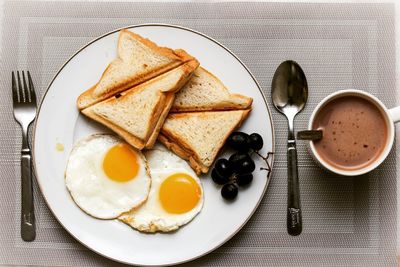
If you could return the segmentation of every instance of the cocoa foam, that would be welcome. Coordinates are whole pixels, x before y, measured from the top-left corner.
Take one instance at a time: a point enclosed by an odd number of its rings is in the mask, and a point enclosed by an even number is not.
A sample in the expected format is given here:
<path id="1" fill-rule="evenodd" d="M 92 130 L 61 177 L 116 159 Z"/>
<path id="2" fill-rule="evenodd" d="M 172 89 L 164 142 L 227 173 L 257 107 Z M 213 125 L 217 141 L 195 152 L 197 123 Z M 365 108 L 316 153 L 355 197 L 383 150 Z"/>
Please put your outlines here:
<path id="1" fill-rule="evenodd" d="M 362 168 L 370 164 L 379 157 L 385 146 L 387 138 L 387 127 L 385 119 L 378 107 L 369 101 L 361 97 L 353 96 L 344 96 L 332 100 L 322 107 L 316 116 L 313 125 L 313 129 L 319 129 L 323 130 L 323 139 L 314 142 L 315 148 L 319 156 L 328 163 L 340 169 L 352 170 Z"/>

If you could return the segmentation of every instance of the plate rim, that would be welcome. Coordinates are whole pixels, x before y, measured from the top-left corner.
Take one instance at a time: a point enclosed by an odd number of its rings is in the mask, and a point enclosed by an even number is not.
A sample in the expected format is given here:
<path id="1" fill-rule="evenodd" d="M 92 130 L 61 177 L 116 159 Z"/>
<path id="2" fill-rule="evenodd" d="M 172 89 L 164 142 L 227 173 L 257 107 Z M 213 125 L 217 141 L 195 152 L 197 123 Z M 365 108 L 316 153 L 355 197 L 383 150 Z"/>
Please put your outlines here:
<path id="1" fill-rule="evenodd" d="M 169 266 L 189 262 L 202 257 L 217 249 L 234 237 L 248 222 L 258 208 L 269 186 L 272 177 L 275 158 L 275 130 L 271 111 L 264 93 L 255 77 L 249 69 L 236 54 L 234 54 L 231 50 L 215 39 L 203 33 L 193 29 L 179 25 L 164 23 L 141 23 L 121 27 L 110 31 L 93 39 L 74 52 L 62 65 L 58 70 L 50 82 L 41 98 L 39 106 L 37 108 L 36 116 L 32 131 L 32 169 L 42 196 L 47 206 L 59 224 L 76 240 L 85 247 L 101 256 L 116 262 L 138 266 L 160 266 L 160 265 L 136 263 L 129 262 L 113 258 L 100 252 L 94 248 L 88 246 L 75 235 L 66 227 L 64 225 L 55 214 L 46 197 L 43 193 L 41 182 L 37 178 L 36 158 L 35 153 L 36 149 L 35 145 L 35 141 L 37 126 L 37 119 L 40 114 L 42 105 L 53 83 L 64 68 L 72 59 L 92 44 L 107 36 L 125 29 L 133 29 L 135 28 L 152 26 L 173 28 L 191 32 L 201 36 L 215 43 L 232 55 L 244 68 L 252 78 L 261 94 L 268 112 L 272 134 L 272 150 L 270 167 L 271 165 L 271 172 L 261 196 L 248 217 L 233 233 L 220 243 L 201 254 L 185 260 L 169 263 L 162 264 L 161 266 Z"/>

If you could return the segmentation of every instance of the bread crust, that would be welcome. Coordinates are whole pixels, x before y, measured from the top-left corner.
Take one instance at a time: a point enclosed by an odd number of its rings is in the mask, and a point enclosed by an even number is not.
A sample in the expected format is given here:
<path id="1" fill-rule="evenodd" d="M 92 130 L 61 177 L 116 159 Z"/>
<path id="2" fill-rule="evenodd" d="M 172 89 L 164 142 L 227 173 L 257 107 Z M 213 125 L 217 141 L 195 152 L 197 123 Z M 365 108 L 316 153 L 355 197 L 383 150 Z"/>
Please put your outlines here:
<path id="1" fill-rule="evenodd" d="M 212 77 L 216 82 L 220 84 L 224 91 L 230 94 L 230 100 L 226 101 L 216 104 L 211 105 L 213 106 L 189 106 L 181 105 L 175 102 L 171 109 L 171 113 L 189 112 L 206 111 L 217 111 L 232 110 L 236 110 L 247 109 L 251 107 L 253 100 L 253 98 L 238 94 L 231 94 L 222 82 L 213 74 L 207 70 L 200 66 L 199 69 L 204 72 L 208 75 Z"/>
<path id="2" fill-rule="evenodd" d="M 145 149 L 149 149 L 153 147 L 156 141 L 162 126 L 169 112 L 175 98 L 175 94 L 173 93 L 168 93 L 166 97 L 164 104 L 164 108 L 160 115 L 158 120 L 156 124 L 154 124 L 154 128 L 152 132 L 145 145 Z"/>
<path id="3" fill-rule="evenodd" d="M 240 99 L 245 102 L 245 105 L 239 105 L 233 101 L 226 102 L 218 104 L 214 104 L 213 106 L 209 107 L 203 107 L 199 106 L 195 107 L 184 107 L 174 106 L 174 104 L 171 108 L 171 113 L 185 113 L 189 112 L 210 111 L 223 111 L 247 109 L 251 108 L 252 103 L 254 99 L 238 94 L 231 94 L 232 99 L 233 98 Z"/>
<path id="4" fill-rule="evenodd" d="M 165 120 L 174 101 L 175 96 L 175 92 L 179 90 L 190 78 L 192 73 L 199 65 L 198 60 L 194 59 L 181 66 L 180 67 L 184 73 L 175 86 L 168 91 L 165 92 L 159 91 L 160 99 L 154 108 L 149 125 L 149 129 L 148 133 L 144 139 L 137 137 L 110 121 L 96 114 L 91 107 L 81 110 L 82 113 L 92 119 L 102 124 L 115 132 L 124 139 L 131 145 L 139 150 L 152 147 L 156 141 L 160 130 Z M 142 84 L 123 92 L 119 101 L 124 101 L 124 96 L 125 96 L 136 91 L 138 87 L 147 86 Z M 103 101 L 105 102 L 115 100 L 110 98 Z M 159 77 L 153 78 L 158 80 Z"/>
<path id="5" fill-rule="evenodd" d="M 210 167 L 215 160 L 215 157 L 212 162 L 209 166 L 203 164 L 200 158 L 194 149 L 181 138 L 165 128 L 162 128 L 159 136 L 158 140 L 162 143 L 169 149 L 183 159 L 187 160 L 194 171 L 199 175 L 202 173 L 208 173 Z M 218 149 L 216 156 L 217 157 L 230 134 L 236 129 L 240 126 L 250 113 L 251 109 L 246 109 L 248 110 L 243 110 L 242 117 L 234 128 L 227 132 L 225 138 L 221 143 Z M 169 116 L 178 117 L 184 117 L 186 113 L 178 113 L 174 114 L 170 114 Z M 206 112 L 198 112 L 201 113 L 208 113 Z M 223 110 L 219 112 L 224 112 Z"/>
<path id="6" fill-rule="evenodd" d="M 199 62 L 195 59 L 186 62 L 183 66 L 181 66 L 185 74 L 181 79 L 173 90 L 169 90 L 166 94 L 166 98 L 164 102 L 164 108 L 160 115 L 158 120 L 153 129 L 151 134 L 146 143 L 145 148 L 149 149 L 153 147 L 155 143 L 166 118 L 167 117 L 174 102 L 175 98 L 175 93 L 178 91 L 187 83 L 195 69 L 199 66 Z"/>
<path id="7" fill-rule="evenodd" d="M 145 145 L 143 141 L 140 139 L 132 135 L 131 134 L 120 127 L 116 125 L 111 123 L 105 119 L 100 116 L 96 114 L 89 108 L 82 110 L 81 112 L 88 117 L 102 124 L 110 129 L 116 133 L 121 137 L 128 143 L 134 147 L 139 150 L 143 149 Z"/>
<path id="8" fill-rule="evenodd" d="M 127 29 L 122 29 L 119 36 L 118 41 L 118 46 L 120 43 L 120 38 L 121 40 L 123 34 L 127 34 L 131 36 L 132 38 L 137 40 L 139 41 L 157 53 L 170 58 L 178 60 L 182 60 L 181 56 L 185 54 L 187 53 L 185 51 L 184 54 L 180 55 L 179 53 L 183 52 L 180 50 L 176 52 L 172 49 L 165 47 L 158 46 L 158 45 L 147 38 L 145 38 L 140 35 L 130 31 Z"/>
<path id="9" fill-rule="evenodd" d="M 177 155 L 183 159 L 188 161 L 190 166 L 194 170 L 197 175 L 199 175 L 202 173 L 206 173 L 208 172 L 208 168 L 200 163 L 196 160 L 193 152 L 189 149 L 187 147 L 185 148 L 184 142 L 180 141 L 176 141 L 172 140 L 171 136 L 168 137 L 162 133 L 161 132 L 158 136 L 158 140 L 165 146 Z"/>
<path id="10" fill-rule="evenodd" d="M 166 118 L 167 117 L 174 102 L 175 98 L 175 93 L 181 89 L 188 81 L 192 75 L 193 71 L 199 66 L 199 62 L 196 59 L 186 62 L 183 67 L 184 71 L 188 76 L 181 79 L 181 80 L 176 87 L 175 90 L 170 90 L 168 94 L 167 92 L 167 97 L 164 104 L 165 108 L 161 114 L 159 119 L 154 129 L 145 146 L 146 150 L 152 148 L 157 140 L 157 138 Z"/>
<path id="11" fill-rule="evenodd" d="M 81 110 L 90 106 L 124 91 L 151 79 L 164 73 L 183 64 L 188 61 L 195 59 L 185 51 L 181 49 L 173 50 L 169 48 L 164 47 L 160 47 L 150 40 L 139 35 L 125 29 L 120 31 L 118 42 L 118 47 L 123 34 L 128 34 L 134 38 L 144 44 L 151 49 L 156 53 L 160 54 L 175 60 L 175 61 L 168 65 L 135 77 L 121 81 L 119 85 L 111 89 L 102 95 L 100 96 L 95 96 L 94 92 L 98 84 L 97 83 L 93 86 L 81 94 L 78 98 L 76 103 L 79 110 Z M 104 72 L 103 72 L 99 81 L 103 79 L 108 73 L 110 68 L 114 61 L 108 65 Z M 117 60 L 123 60 L 118 56 Z"/>

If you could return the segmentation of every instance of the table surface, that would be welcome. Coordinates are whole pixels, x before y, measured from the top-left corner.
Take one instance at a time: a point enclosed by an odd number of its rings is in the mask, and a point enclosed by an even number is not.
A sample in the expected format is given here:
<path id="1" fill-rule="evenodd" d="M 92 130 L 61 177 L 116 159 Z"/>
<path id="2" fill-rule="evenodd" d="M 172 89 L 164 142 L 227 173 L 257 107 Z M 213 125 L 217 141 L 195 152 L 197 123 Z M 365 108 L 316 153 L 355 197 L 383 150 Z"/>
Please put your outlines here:
<path id="1" fill-rule="evenodd" d="M 400 29 L 399 18 L 398 14 L 400 14 L 400 4 L 395 1 L 391 1 L 395 3 L 396 15 L 396 37 L 397 35 L 396 42 L 396 58 L 398 59 L 400 54 Z M 2 18 L 3 14 L 2 10 L 3 6 L 3 1 L 0 1 L 0 37 L 3 29 L 2 24 Z M 398 266 L 400 266 L 400 237 L 398 234 L 397 241 L 397 248 L 398 262 Z M 397 216 L 397 230 L 399 233 L 400 229 L 400 212 L 398 212 Z M 400 71 L 397 71 L 396 82 L 397 86 L 400 79 Z M 398 194 L 397 198 L 397 202 L 398 210 L 400 210 L 400 194 Z M 400 142 L 400 135 L 398 134 L 396 138 L 396 142 Z M 326 2 L 324 1 L 300 1 L 303 2 Z M 399 179 L 397 182 L 397 186 L 399 189 L 400 184 Z M 400 99 L 400 90 L 398 90 L 398 99 Z M 396 66 L 400 69 L 399 67 L 398 60 L 397 60 Z M 397 130 L 398 131 L 400 127 L 396 126 Z M 374 2 L 379 2 L 377 1 L 371 1 Z M 0 48 L 1 50 L 1 46 L 0 44 Z M 118 1 L 121 2 L 121 0 Z M 399 101 L 396 102 L 399 103 Z M 224 2 L 226 1 L 221 1 Z M 400 169 L 399 167 L 398 170 Z"/>

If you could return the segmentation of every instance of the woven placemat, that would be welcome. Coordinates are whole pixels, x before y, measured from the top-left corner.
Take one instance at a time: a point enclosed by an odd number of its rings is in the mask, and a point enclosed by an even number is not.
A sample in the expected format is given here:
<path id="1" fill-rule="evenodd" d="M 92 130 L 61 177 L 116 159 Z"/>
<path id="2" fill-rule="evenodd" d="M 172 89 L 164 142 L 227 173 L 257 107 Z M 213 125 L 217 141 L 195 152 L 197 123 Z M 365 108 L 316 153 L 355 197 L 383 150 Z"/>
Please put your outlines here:
<path id="1" fill-rule="evenodd" d="M 167 23 L 185 26 L 209 35 L 228 47 L 249 67 L 268 97 L 273 74 L 279 63 L 287 59 L 296 60 L 305 71 L 310 89 L 309 101 L 304 111 L 296 119 L 296 129 L 306 129 L 309 116 L 318 102 L 328 94 L 340 89 L 355 88 L 373 93 L 389 107 L 396 105 L 395 73 L 394 8 L 393 4 L 243 3 L 92 3 L 18 1 L 5 3 L 4 10 L 0 80 L 2 84 L 0 91 L 0 123 L 2 130 L 0 136 L 0 235 L 0 264 L 68 266 L 109 266 L 115 263 L 92 252 L 75 241 L 56 221 L 35 184 L 35 204 L 37 219 L 37 240 L 28 244 L 21 240 L 19 234 L 20 194 L 20 178 L 19 162 L 21 141 L 19 128 L 13 119 L 11 97 L 11 70 L 31 69 L 39 96 L 43 94 L 55 73 L 74 52 L 93 38 L 118 27 L 141 23 Z M 345 178 L 321 171 L 309 156 L 305 143 L 298 143 L 300 181 L 301 185 L 304 227 L 303 234 L 295 238 L 286 234 L 286 119 L 272 108 L 276 134 L 276 152 L 274 169 L 270 187 L 259 208 L 247 225 L 231 240 L 218 250 L 189 264 L 191 265 L 234 266 L 296 265 L 335 266 L 391 266 L 396 264 L 396 153 L 399 147 L 395 146 L 387 160 L 378 169 L 367 175 L 355 178 Z M 202 244 L 187 244 L 194 247 Z"/>

